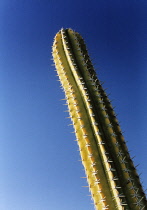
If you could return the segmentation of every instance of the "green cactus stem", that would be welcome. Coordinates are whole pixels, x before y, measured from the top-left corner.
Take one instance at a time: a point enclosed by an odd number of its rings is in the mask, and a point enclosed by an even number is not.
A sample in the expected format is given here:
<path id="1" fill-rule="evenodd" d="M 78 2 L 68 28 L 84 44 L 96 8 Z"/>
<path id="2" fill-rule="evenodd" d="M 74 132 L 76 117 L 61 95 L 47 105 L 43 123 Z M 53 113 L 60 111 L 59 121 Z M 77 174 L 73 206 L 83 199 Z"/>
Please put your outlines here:
<path id="1" fill-rule="evenodd" d="M 82 163 L 85 169 L 88 183 L 95 206 L 96 210 L 102 210 L 106 209 L 113 210 L 120 210 L 124 209 L 129 210 L 142 210 L 146 208 L 146 198 L 142 187 L 140 183 L 140 180 L 129 154 L 127 147 L 114 111 L 108 98 L 97 76 L 87 51 L 83 38 L 76 32 L 70 29 L 61 29 L 56 35 L 54 41 L 52 51 L 57 72 L 63 88 L 65 92 L 69 113 L 72 120 L 80 152 Z"/>

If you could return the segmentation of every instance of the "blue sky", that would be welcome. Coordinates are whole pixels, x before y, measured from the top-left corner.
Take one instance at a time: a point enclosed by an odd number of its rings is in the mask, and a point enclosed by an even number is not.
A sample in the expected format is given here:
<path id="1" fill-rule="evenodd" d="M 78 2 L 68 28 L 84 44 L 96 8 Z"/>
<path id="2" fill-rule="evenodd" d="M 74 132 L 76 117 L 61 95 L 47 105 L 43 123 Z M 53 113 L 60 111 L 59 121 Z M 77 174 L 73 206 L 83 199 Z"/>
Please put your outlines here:
<path id="1" fill-rule="evenodd" d="M 82 35 L 86 43 L 100 80 L 105 82 L 103 87 L 107 88 L 107 93 L 111 93 L 110 97 L 113 101 L 119 121 L 132 156 L 137 156 L 134 160 L 135 165 L 140 164 L 138 168 L 144 188 L 147 189 L 147 166 L 146 162 L 147 158 L 146 124 L 147 120 L 147 99 L 146 95 L 147 85 L 147 67 L 146 63 L 147 51 L 147 42 L 145 38 L 147 18 L 146 14 L 147 4 L 145 0 L 135 1 L 137 0 L 90 0 L 92 1 L 78 0 L 47 0 L 0 0 L 0 7 L 0 108 L 0 210 L 94 210 L 88 189 L 81 187 L 87 185 L 86 180 L 79 178 L 84 176 L 84 172 L 81 163 L 77 145 L 74 139 L 73 128 L 69 126 L 70 120 L 65 118 L 69 116 L 65 111 L 66 107 L 61 104 L 65 103 L 60 99 L 64 98 L 64 93 L 60 90 L 52 60 L 51 51 L 54 36 L 62 27 L 67 28 L 71 27 Z"/>

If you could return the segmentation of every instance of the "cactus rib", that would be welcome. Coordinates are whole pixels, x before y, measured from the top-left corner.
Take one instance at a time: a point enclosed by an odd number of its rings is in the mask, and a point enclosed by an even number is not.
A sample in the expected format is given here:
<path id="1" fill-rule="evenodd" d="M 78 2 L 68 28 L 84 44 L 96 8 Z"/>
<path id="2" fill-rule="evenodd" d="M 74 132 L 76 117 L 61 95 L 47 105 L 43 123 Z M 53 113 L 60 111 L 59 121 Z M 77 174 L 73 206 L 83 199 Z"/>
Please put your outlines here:
<path id="1" fill-rule="evenodd" d="M 102 210 L 103 209 L 119 209 L 138 210 L 145 209 L 146 201 L 145 195 L 141 186 L 139 177 L 134 166 L 133 162 L 130 157 L 127 147 L 114 111 L 101 83 L 98 79 L 87 50 L 83 39 L 79 33 L 75 32 L 71 29 L 62 29 L 56 34 L 53 45 L 53 56 L 58 75 L 61 82 L 61 85 L 65 92 L 68 107 L 70 116 L 73 122 L 82 162 L 84 166 L 90 190 L 96 209 Z"/>

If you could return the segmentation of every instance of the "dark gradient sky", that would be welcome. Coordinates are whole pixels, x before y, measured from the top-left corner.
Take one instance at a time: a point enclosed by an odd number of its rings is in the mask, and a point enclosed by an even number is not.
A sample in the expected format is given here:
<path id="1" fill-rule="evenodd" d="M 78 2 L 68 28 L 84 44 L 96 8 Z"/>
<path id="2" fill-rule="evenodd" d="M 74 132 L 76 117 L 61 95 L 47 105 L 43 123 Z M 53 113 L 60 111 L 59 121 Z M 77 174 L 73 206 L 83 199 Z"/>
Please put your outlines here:
<path id="1" fill-rule="evenodd" d="M 110 98 L 113 102 L 119 121 L 132 156 L 137 156 L 134 160 L 135 165 L 140 164 L 138 168 L 144 188 L 147 189 L 147 166 L 146 162 L 147 158 L 146 124 L 147 120 L 147 99 L 146 95 L 147 85 L 147 43 L 146 39 L 147 29 L 147 2 L 144 0 L 136 1 L 138 0 L 90 0 L 92 1 L 78 0 L 47 0 L 0 0 L 0 7 L 0 117 L 0 210 L 93 210 L 94 208 L 90 199 L 88 189 L 80 187 L 86 185 L 86 180 L 79 178 L 85 176 L 79 157 L 78 147 L 74 141 L 73 127 L 68 126 L 70 120 L 64 118 L 68 116 L 65 107 L 60 99 L 64 98 L 64 93 L 60 90 L 52 60 L 51 51 L 54 36 L 62 27 L 67 28 L 71 27 L 82 35 L 86 43 L 100 80 L 104 81 L 104 87 L 107 88 L 107 93 L 111 93 Z"/>

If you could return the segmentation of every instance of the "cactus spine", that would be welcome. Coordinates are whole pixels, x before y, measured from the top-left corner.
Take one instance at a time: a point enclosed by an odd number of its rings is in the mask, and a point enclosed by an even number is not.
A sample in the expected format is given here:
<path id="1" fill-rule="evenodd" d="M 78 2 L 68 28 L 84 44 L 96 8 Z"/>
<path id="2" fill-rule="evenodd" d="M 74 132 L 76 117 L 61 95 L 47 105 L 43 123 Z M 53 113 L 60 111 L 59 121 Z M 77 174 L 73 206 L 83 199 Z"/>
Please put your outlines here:
<path id="1" fill-rule="evenodd" d="M 141 185 L 140 180 L 129 154 L 128 150 L 114 111 L 108 98 L 100 82 L 97 77 L 91 61 L 88 54 L 83 38 L 76 32 L 70 29 L 62 29 L 56 34 L 53 45 L 53 56 L 58 75 L 65 93 L 70 116 L 73 122 L 76 136 L 80 151 L 81 159 L 84 166 L 87 179 L 96 210 L 101 210 L 106 209 L 113 210 L 115 209 L 120 210 L 124 209 L 129 210 L 142 210 L 146 208 L 146 198 Z"/>

